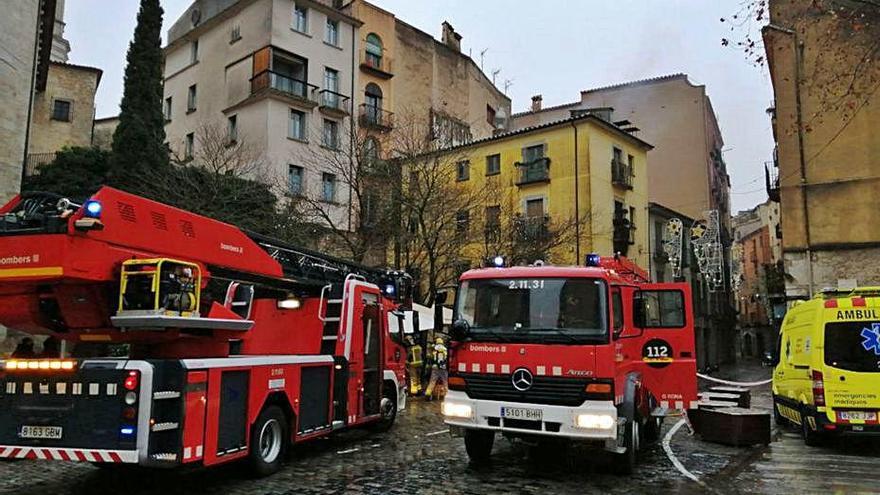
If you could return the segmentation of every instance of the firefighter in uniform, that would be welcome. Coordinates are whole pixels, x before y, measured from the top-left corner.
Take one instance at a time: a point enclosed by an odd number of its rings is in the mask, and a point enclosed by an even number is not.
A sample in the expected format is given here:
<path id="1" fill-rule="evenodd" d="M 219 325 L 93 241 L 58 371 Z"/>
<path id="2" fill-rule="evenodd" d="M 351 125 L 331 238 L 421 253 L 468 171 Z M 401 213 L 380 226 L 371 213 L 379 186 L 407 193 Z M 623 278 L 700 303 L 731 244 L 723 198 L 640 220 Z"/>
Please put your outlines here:
<path id="1" fill-rule="evenodd" d="M 441 399 L 445 396 L 445 392 L 448 380 L 448 351 L 442 338 L 437 336 L 433 350 L 433 363 L 431 369 L 431 374 L 429 383 L 425 393 L 429 400 L 433 400 L 435 396 Z"/>
<path id="2" fill-rule="evenodd" d="M 422 347 L 415 342 L 412 337 L 407 337 L 407 369 L 409 377 L 409 389 L 412 396 L 418 395 L 422 390 L 422 379 L 421 377 L 423 364 Z"/>

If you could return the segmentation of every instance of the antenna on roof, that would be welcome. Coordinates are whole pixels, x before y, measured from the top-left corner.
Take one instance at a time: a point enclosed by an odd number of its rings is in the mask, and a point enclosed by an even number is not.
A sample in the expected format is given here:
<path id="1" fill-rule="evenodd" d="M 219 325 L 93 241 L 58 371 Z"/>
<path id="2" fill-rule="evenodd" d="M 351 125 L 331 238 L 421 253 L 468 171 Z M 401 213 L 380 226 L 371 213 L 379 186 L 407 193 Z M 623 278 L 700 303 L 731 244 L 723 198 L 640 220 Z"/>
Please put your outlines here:
<path id="1" fill-rule="evenodd" d="M 494 86 L 496 83 L 496 79 L 497 75 L 501 72 L 501 69 L 499 67 L 498 69 L 494 69 L 491 74 L 492 74 L 492 80 Z"/>
<path id="2" fill-rule="evenodd" d="M 506 95 L 510 86 L 512 86 L 513 82 L 513 79 L 505 79 L 504 82 L 504 91 L 505 95 Z"/>
<path id="3" fill-rule="evenodd" d="M 484 57 L 489 48 L 488 47 L 486 48 L 480 52 L 480 66 L 481 70 L 484 70 Z"/>

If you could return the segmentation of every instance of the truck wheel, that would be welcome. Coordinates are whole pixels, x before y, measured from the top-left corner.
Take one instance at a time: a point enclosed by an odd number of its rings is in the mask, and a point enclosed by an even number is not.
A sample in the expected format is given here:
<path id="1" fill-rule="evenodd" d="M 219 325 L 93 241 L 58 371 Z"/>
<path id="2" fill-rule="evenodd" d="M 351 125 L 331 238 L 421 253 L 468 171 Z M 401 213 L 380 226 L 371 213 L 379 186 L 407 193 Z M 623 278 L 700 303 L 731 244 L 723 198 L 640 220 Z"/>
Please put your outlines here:
<path id="1" fill-rule="evenodd" d="M 467 453 L 472 463 L 477 464 L 485 464 L 490 458 L 494 441 L 495 433 L 491 431 L 469 429 L 465 431 L 465 444 Z"/>
<path id="2" fill-rule="evenodd" d="M 287 426 L 287 420 L 281 409 L 277 406 L 272 405 L 264 408 L 253 425 L 251 432 L 251 441 L 249 459 L 254 474 L 260 477 L 271 475 L 279 470 L 288 441 Z"/>
<path id="3" fill-rule="evenodd" d="M 397 398 L 396 387 L 386 385 L 380 405 L 380 409 L 381 419 L 376 423 L 374 425 L 372 429 L 378 432 L 384 432 L 389 430 L 393 425 L 396 419 L 397 411 Z"/>
<path id="4" fill-rule="evenodd" d="M 823 442 L 823 438 L 821 433 L 810 428 L 807 419 L 808 415 L 803 409 L 801 412 L 801 424 L 802 434 L 806 445 L 812 447 L 817 446 L 821 446 Z"/>
<path id="5" fill-rule="evenodd" d="M 632 474 L 636 466 L 639 446 L 639 420 L 635 416 L 632 420 L 628 421 L 625 426 L 624 441 L 625 453 L 614 455 L 614 469 L 617 474 L 624 475 Z"/>
<path id="6" fill-rule="evenodd" d="M 654 417 L 652 416 L 646 421 L 644 429 L 644 438 L 647 443 L 651 443 L 655 442 L 659 440 L 662 428 L 663 421 L 663 417 Z"/>

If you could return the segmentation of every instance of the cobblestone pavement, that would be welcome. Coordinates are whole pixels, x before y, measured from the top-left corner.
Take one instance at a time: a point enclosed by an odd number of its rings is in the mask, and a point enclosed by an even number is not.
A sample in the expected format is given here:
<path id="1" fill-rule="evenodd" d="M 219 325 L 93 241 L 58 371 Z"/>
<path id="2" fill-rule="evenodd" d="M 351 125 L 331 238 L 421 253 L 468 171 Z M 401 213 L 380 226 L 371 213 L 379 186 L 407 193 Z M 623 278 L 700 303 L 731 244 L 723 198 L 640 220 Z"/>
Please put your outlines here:
<path id="1" fill-rule="evenodd" d="M 479 469 L 469 465 L 461 438 L 451 438 L 439 417 L 439 404 L 413 400 L 390 432 L 378 434 L 364 431 L 349 432 L 296 449 L 280 473 L 266 479 L 254 479 L 240 466 L 170 471 L 106 470 L 88 464 L 41 461 L 0 462 L 0 495 L 13 494 L 158 494 L 162 495 L 219 493 L 272 495 L 439 494 L 483 494 L 686 493 L 766 493 L 791 492 L 791 486 L 785 486 L 785 472 L 774 467 L 780 462 L 793 462 L 804 447 L 786 434 L 774 445 L 741 449 L 706 443 L 688 435 L 684 427 L 674 436 L 671 447 L 682 464 L 705 483 L 703 487 L 683 477 L 666 456 L 660 444 L 649 446 L 643 453 L 637 472 L 628 478 L 608 474 L 609 464 L 600 453 L 564 448 L 529 448 L 497 439 L 491 466 Z M 866 472 L 871 469 L 870 459 L 837 453 L 829 470 L 838 465 L 860 467 Z M 769 376 L 769 370 L 754 366 L 737 368 L 727 376 L 748 380 Z M 769 407 L 769 386 L 755 391 L 752 400 L 758 407 Z M 841 468 L 841 483 L 847 479 L 846 468 Z M 666 429 L 675 422 L 667 420 Z M 811 464 L 808 458 L 798 462 Z"/>

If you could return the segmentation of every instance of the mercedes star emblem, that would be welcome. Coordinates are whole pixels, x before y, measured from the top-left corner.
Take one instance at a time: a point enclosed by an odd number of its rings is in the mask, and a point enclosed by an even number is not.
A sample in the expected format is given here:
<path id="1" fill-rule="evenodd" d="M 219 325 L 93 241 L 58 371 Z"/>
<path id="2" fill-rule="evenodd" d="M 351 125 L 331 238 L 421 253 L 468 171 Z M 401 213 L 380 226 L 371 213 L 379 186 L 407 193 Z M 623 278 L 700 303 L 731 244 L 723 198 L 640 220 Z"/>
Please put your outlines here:
<path id="1" fill-rule="evenodd" d="M 533 375 L 527 368 L 519 368 L 514 371 L 511 378 L 512 385 L 517 390 L 523 392 L 529 390 L 533 384 Z"/>

